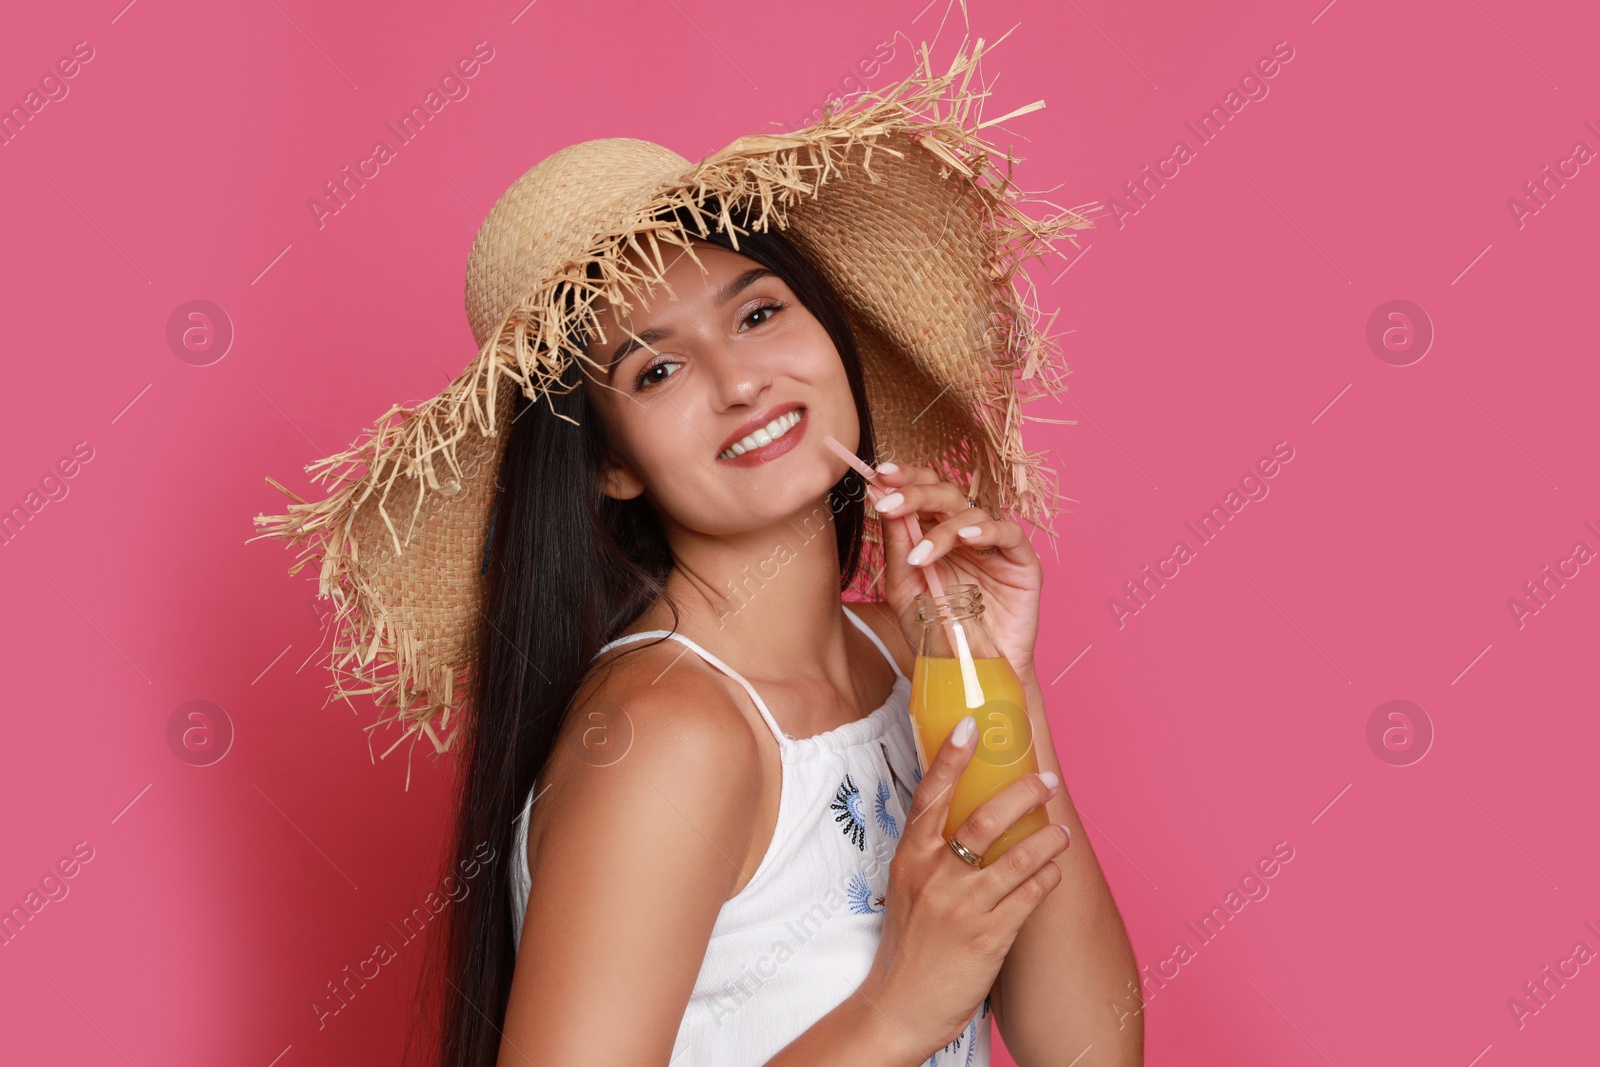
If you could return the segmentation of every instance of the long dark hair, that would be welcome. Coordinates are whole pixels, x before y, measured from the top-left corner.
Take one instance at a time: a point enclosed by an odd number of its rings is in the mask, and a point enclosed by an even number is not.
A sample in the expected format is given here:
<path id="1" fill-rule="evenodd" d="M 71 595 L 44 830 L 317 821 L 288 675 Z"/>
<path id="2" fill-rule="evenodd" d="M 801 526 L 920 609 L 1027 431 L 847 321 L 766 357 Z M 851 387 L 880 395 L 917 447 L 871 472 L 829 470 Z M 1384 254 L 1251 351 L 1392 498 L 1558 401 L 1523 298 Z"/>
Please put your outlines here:
<path id="1" fill-rule="evenodd" d="M 463 747 L 454 833 L 445 857 L 448 872 L 466 870 L 492 846 L 493 858 L 470 891 L 435 922 L 419 1003 L 437 1012 L 438 1030 L 424 1061 L 442 1067 L 492 1067 L 497 1058 L 515 962 L 510 878 L 516 819 L 533 784 L 547 764 L 569 708 L 597 650 L 662 596 L 673 561 L 660 519 L 643 495 L 623 502 L 604 495 L 599 478 L 608 449 L 599 413 L 590 404 L 582 367 L 573 361 L 559 391 L 535 402 L 518 395 L 500 472 L 500 490 L 486 559 L 484 617 Z M 837 293 L 829 282 L 776 227 L 740 234 L 737 252 L 774 271 L 827 330 L 846 370 L 861 427 L 858 455 L 874 463 L 875 444 L 857 347 Z M 851 587 L 861 562 L 865 516 L 861 479 L 852 470 L 829 490 L 841 567 L 841 593 Z M 702 236 L 688 215 L 675 216 L 686 234 L 734 250 L 726 232 Z M 729 212 L 741 230 L 748 230 L 743 212 Z M 680 613 L 668 597 L 676 629 Z"/>

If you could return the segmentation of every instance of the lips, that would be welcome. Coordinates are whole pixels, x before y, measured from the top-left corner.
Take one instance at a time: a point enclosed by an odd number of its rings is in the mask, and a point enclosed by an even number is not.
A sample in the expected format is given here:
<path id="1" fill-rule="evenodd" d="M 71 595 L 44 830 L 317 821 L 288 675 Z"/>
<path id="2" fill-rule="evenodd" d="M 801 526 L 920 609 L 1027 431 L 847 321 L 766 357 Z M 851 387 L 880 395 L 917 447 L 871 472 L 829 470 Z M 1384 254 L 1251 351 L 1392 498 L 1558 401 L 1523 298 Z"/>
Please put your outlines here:
<path id="1" fill-rule="evenodd" d="M 742 425 L 731 434 L 727 438 L 716 451 L 716 457 L 720 457 L 734 445 L 757 430 L 766 426 L 775 419 L 790 412 L 805 407 L 801 402 L 789 402 L 776 405 Z"/>

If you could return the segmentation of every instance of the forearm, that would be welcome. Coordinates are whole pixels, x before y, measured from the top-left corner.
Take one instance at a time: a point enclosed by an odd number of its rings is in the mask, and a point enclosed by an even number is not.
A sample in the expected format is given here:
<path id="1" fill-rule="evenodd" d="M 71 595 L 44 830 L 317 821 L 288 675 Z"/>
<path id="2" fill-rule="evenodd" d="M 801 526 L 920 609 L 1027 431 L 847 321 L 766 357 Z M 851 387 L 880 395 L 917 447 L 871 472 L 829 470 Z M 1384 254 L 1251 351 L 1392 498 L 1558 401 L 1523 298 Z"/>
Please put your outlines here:
<path id="1" fill-rule="evenodd" d="M 860 1063 L 887 1067 L 919 1067 L 928 1058 L 858 991 L 843 1001 L 765 1063 L 767 1067 L 857 1067 Z"/>
<path id="2" fill-rule="evenodd" d="M 1124 1067 L 1143 1063 L 1143 1014 L 1137 1010 L 1138 970 L 1126 929 L 1070 796 L 1045 711 L 1043 692 L 1033 668 L 1019 671 L 1027 701 L 1040 770 L 1053 772 L 1063 781 L 1060 791 L 1045 805 L 1050 821 L 1066 823 L 1073 833 L 1072 845 L 1058 860 L 1064 880 L 1023 924 L 1000 972 L 997 1020 L 1008 1049 L 1022 1067 L 1043 1067 L 1079 1062 L 1081 1067 Z M 1093 1049 L 1080 1061 L 1076 1059 L 1089 1045 Z"/>

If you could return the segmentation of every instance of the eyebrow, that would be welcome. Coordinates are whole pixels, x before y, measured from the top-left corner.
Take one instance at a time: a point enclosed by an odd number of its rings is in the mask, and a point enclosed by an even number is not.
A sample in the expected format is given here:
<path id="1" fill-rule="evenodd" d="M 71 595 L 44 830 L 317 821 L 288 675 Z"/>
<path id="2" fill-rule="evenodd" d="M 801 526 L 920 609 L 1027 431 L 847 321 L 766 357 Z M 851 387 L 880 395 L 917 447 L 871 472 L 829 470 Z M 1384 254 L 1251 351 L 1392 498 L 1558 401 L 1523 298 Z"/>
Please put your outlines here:
<path id="1" fill-rule="evenodd" d="M 616 348 L 608 364 L 608 372 L 614 372 L 619 363 L 634 351 L 669 338 L 675 333 L 669 327 L 656 327 L 644 331 L 635 338 L 630 337 Z M 720 306 L 730 302 L 751 285 L 764 277 L 777 277 L 776 272 L 764 267 L 757 267 L 744 272 L 716 291 L 712 298 L 715 305 Z"/>

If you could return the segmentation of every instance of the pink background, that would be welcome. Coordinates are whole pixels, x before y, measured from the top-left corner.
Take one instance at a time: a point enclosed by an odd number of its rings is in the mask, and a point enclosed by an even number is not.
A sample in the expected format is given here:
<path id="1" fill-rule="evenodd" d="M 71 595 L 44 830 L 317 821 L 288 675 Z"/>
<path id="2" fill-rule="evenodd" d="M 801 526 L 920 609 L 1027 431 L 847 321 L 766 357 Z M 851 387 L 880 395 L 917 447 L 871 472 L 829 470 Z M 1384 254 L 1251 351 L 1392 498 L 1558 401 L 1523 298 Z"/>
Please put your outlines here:
<path id="1" fill-rule="evenodd" d="M 1600 951 L 1594 720 L 1600 565 L 1562 564 L 1579 540 L 1600 551 L 1593 321 L 1600 178 L 1590 162 L 1519 226 L 1507 202 L 1581 140 L 1600 150 L 1595 18 L 1570 2 L 1531 13 L 1511 3 L 1119 3 L 973 5 L 971 34 L 992 40 L 1021 23 L 987 64 L 993 117 L 1043 97 L 1049 107 L 1011 123 L 1024 185 L 1063 205 L 1121 197 L 1132 212 L 1083 235 L 1087 251 L 1033 267 L 1074 371 L 1067 400 L 1031 405 L 1030 445 L 1056 451 L 1068 506 L 1048 571 L 1041 667 L 1070 786 L 1149 974 L 1149 1063 L 1548 1065 L 1594 1054 L 1600 965 L 1587 964 L 1520 1026 L 1507 1001 L 1583 942 Z M 420 954 L 412 945 L 320 1032 L 310 1004 L 433 887 L 444 783 L 429 759 L 369 759 L 365 708 L 325 705 L 311 582 L 275 542 L 248 544 L 254 514 L 282 509 L 265 475 L 310 493 L 302 465 L 341 449 L 392 403 L 431 397 L 473 354 L 462 306 L 463 263 L 482 213 L 518 175 L 558 147 L 595 136 L 644 136 L 695 158 L 769 122 L 791 129 L 876 53 L 870 88 L 900 79 L 945 12 L 941 4 L 741 3 L 378 5 L 109 3 L 18 8 L 0 35 L 0 103 L 19 101 L 81 39 L 94 56 L 1 152 L 7 413 L 0 452 L 0 507 L 20 503 L 80 440 L 92 457 L 0 552 L 8 670 L 0 905 L 10 908 L 82 840 L 94 855 L 0 954 L 0 1059 L 15 1063 L 295 1065 L 394 1062 Z M 469 88 L 320 230 L 306 204 L 480 40 L 495 50 Z M 1124 192 L 1281 40 L 1294 57 L 1142 208 Z M 166 739 L 173 710 L 194 699 L 220 705 L 236 731 L 230 752 L 210 767 L 181 763 Z M 168 317 L 194 298 L 220 304 L 237 334 L 223 359 L 195 367 L 167 345 Z M 1437 335 L 1421 361 L 1391 366 L 1366 343 L 1368 317 L 1395 298 L 1419 304 Z M 1294 455 L 1209 545 L 1185 529 L 1283 441 Z M 1209 944 L 1188 928 L 1281 841 L 1294 856 Z M 1435 736 L 1420 762 L 1367 741 L 1374 709 L 1395 698 L 1417 704 Z M 1108 602 L 1182 538 L 1196 555 L 1120 627 Z M 1578 572 L 1521 625 L 1508 604 L 1547 564 Z M 934 52 L 946 60 L 963 32 L 957 6 Z"/>

